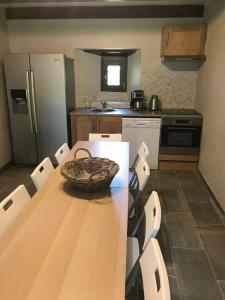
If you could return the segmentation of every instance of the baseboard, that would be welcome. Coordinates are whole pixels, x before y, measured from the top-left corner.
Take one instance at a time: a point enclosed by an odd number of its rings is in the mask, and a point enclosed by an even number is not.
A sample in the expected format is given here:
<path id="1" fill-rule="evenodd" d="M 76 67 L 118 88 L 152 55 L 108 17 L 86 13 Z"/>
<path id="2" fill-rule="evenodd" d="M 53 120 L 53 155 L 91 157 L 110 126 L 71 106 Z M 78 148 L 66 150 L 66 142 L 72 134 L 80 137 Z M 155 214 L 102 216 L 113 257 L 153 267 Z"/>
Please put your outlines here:
<path id="1" fill-rule="evenodd" d="M 201 178 L 205 184 L 207 188 L 207 189 L 209 192 L 214 203 L 222 215 L 225 216 L 225 212 L 222 207 L 218 200 L 217 199 L 207 183 L 199 169 L 198 168 L 198 172 Z"/>
<path id="2" fill-rule="evenodd" d="M 4 165 L 0 167 L 0 173 L 1 173 L 6 169 L 13 164 L 13 160 L 11 160 L 5 164 Z"/>
<path id="3" fill-rule="evenodd" d="M 196 162 L 191 162 L 185 161 L 187 162 L 177 161 L 159 161 L 159 169 L 164 170 L 196 170 L 198 165 L 198 163 Z"/>

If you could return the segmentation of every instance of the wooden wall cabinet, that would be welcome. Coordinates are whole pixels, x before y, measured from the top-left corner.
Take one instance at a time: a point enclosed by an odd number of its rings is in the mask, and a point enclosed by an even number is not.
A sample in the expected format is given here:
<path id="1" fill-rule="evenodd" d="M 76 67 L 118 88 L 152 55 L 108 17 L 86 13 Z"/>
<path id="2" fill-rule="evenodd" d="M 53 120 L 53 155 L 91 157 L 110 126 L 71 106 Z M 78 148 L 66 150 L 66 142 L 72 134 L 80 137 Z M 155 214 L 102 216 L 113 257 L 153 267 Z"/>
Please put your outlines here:
<path id="1" fill-rule="evenodd" d="M 200 56 L 198 57 L 204 56 L 205 42 L 206 38 L 206 34 L 207 28 L 205 24 L 200 25 L 190 26 L 185 26 L 169 25 L 163 28 L 162 32 L 161 49 L 161 57 L 190 57 L 195 56 L 193 57 Z"/>
<path id="2" fill-rule="evenodd" d="M 78 141 L 87 141 L 89 138 L 89 133 L 122 133 L 122 117 L 118 116 L 88 116 L 82 115 L 78 116 L 76 115 L 72 115 L 71 118 L 71 130 L 72 142 L 72 146 Z"/>

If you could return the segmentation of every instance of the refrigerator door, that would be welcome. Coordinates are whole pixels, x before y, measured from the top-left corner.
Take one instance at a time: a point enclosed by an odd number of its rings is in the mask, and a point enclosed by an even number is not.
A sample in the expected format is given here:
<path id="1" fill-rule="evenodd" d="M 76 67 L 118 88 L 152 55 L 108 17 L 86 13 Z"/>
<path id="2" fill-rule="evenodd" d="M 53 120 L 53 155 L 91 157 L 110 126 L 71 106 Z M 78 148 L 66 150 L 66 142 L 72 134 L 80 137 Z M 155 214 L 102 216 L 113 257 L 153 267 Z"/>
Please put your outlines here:
<path id="1" fill-rule="evenodd" d="M 29 91 L 30 89 L 29 80 L 30 76 L 29 55 L 24 55 L 10 54 L 4 56 L 4 65 L 6 81 L 8 103 L 10 119 L 11 131 L 13 148 L 14 162 L 18 164 L 36 164 L 37 162 L 36 140 L 33 125 L 31 104 L 30 101 L 30 95 Z"/>
<path id="2" fill-rule="evenodd" d="M 32 101 L 34 113 L 34 125 L 36 133 L 38 156 L 39 161 L 48 156 L 54 164 L 56 162 L 54 155 L 56 151 L 63 143 L 68 142 L 67 123 L 66 101 L 65 88 L 65 80 L 64 57 L 62 54 L 30 54 L 31 76 L 31 87 Z"/>

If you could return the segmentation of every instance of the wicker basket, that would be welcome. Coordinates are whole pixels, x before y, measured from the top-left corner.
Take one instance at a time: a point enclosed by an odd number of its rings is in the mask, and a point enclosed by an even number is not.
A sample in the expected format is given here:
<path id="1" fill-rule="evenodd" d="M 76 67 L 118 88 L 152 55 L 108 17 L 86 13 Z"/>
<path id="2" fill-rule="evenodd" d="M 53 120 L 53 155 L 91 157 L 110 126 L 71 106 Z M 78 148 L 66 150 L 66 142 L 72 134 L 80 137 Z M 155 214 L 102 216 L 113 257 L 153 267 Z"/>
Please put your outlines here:
<path id="1" fill-rule="evenodd" d="M 95 192 L 102 191 L 108 188 L 113 178 L 119 170 L 119 165 L 112 161 L 106 158 L 92 157 L 90 152 L 84 148 L 80 148 L 75 151 L 74 156 L 74 160 L 66 162 L 65 164 L 61 166 L 60 173 L 61 171 L 62 176 L 70 182 L 74 184 L 75 188 L 82 191 L 92 193 L 90 192 Z M 77 159 L 76 155 L 81 150 L 86 152 L 89 156 L 85 158 Z"/>

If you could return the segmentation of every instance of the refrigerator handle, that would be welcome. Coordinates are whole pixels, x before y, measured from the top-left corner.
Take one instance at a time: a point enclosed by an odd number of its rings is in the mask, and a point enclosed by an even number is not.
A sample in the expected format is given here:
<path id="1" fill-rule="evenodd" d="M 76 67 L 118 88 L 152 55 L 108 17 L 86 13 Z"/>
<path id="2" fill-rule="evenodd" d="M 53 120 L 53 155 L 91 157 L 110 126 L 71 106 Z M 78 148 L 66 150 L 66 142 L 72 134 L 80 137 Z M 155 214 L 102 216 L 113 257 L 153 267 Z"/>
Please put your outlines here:
<path id="1" fill-rule="evenodd" d="M 30 71 L 26 70 L 26 93 L 28 108 L 29 119 L 31 131 L 33 134 L 34 132 L 32 117 L 31 105 L 30 94 L 30 89 L 29 76 L 29 72 Z"/>
<path id="2" fill-rule="evenodd" d="M 34 73 L 35 72 L 31 71 L 31 89 L 32 99 L 32 103 L 34 116 L 34 120 L 35 130 L 37 134 L 38 132 L 37 120 L 36 105 L 35 93 L 34 80 Z"/>

